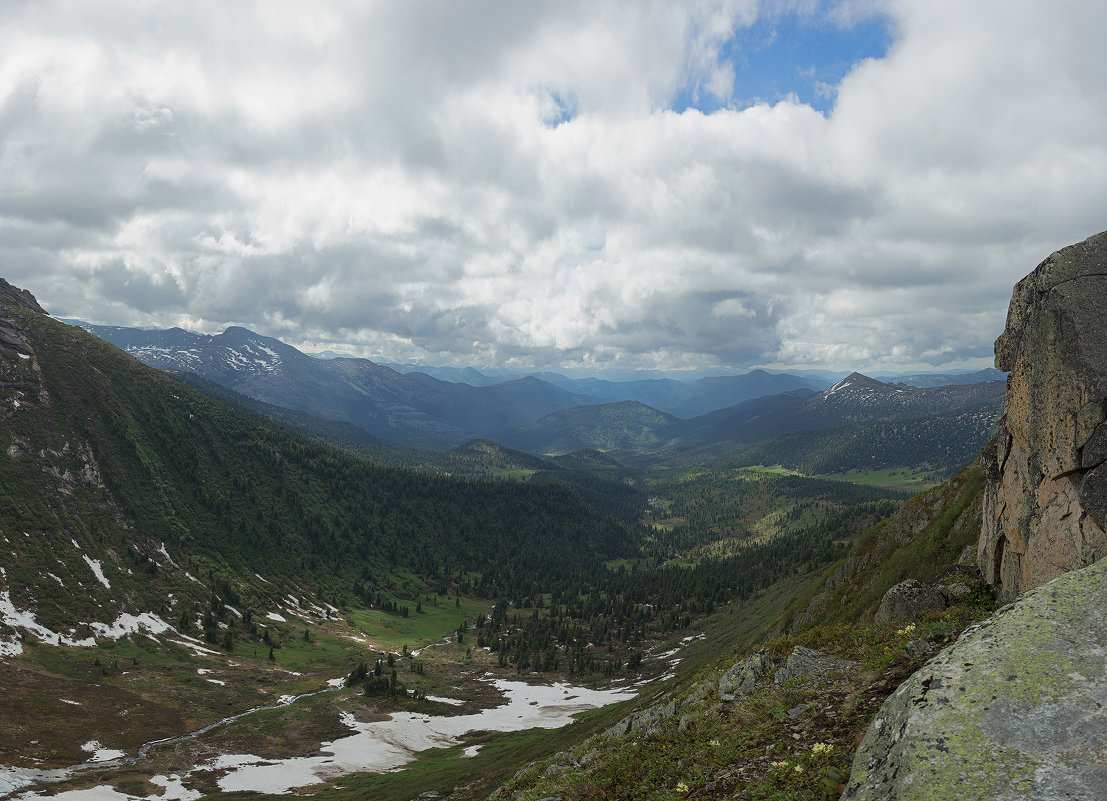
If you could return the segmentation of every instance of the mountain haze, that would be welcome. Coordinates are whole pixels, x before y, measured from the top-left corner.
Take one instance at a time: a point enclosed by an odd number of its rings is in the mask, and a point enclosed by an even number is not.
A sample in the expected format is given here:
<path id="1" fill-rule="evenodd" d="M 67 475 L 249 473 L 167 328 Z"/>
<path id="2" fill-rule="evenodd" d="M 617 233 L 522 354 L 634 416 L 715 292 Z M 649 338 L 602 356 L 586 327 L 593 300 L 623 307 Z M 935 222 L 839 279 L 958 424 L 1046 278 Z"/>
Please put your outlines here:
<path id="1" fill-rule="evenodd" d="M 174 329 L 159 331 L 81 324 L 86 329 L 155 368 L 192 371 L 211 381 L 267 403 L 303 411 L 315 416 L 352 423 L 379 437 L 409 444 L 441 448 L 533 420 L 554 411 L 588 401 L 562 389 L 530 377 L 482 387 L 447 382 L 419 373 L 405 375 L 366 359 L 343 357 L 326 360 L 313 358 L 278 340 L 234 326 L 215 336 Z"/>

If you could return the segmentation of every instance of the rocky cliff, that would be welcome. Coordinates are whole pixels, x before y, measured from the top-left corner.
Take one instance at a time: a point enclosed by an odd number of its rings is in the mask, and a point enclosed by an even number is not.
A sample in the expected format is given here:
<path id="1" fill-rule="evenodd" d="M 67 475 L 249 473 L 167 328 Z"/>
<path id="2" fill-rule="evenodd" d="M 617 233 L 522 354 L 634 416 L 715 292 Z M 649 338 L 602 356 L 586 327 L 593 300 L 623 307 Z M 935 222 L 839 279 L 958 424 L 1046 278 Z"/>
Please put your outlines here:
<path id="1" fill-rule="evenodd" d="M 995 343 L 996 367 L 1010 372 L 1000 428 L 994 451 L 985 454 L 988 476 L 978 560 L 986 579 L 996 588 L 1001 601 L 1007 601 L 1066 572 L 1089 565 L 1107 553 L 1107 402 L 1107 231 L 1054 253 L 1015 286 L 1004 332 Z"/>
<path id="2" fill-rule="evenodd" d="M 883 704 L 857 752 L 845 799 L 1107 799 L 1107 678 L 1103 667 L 1107 636 L 1107 561 L 1099 561 L 1107 552 L 1107 332 L 1107 232 L 1054 253 L 1015 287 L 1004 332 L 996 342 L 996 368 L 1010 371 L 999 435 L 983 455 L 987 475 L 977 555 L 983 574 L 1006 605 L 989 620 L 964 632 L 955 644 L 924 665 Z"/>

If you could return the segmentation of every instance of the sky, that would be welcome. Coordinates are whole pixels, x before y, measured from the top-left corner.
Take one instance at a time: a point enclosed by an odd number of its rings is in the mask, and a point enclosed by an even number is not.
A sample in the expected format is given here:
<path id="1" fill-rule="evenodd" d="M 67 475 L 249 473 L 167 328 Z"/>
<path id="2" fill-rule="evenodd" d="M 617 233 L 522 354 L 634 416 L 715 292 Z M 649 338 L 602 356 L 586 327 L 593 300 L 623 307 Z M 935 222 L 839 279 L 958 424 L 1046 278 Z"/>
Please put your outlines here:
<path id="1" fill-rule="evenodd" d="M 238 324 L 310 351 L 329 349 L 382 361 L 529 369 L 710 370 L 751 368 L 905 371 L 975 369 L 990 365 L 1013 285 L 1052 252 L 1107 228 L 1107 47 L 1107 4 L 1097 0 L 788 0 L 375 2 L 0 0 L 0 276 L 34 293 L 51 314 L 97 323 L 217 332 Z"/>

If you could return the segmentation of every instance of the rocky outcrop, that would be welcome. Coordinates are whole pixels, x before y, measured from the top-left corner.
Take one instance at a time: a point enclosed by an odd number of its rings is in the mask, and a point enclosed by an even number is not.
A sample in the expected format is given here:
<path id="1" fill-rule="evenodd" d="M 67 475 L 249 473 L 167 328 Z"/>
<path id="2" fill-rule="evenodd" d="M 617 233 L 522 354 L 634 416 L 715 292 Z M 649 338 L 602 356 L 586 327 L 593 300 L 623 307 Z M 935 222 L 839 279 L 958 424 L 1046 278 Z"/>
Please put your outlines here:
<path id="1" fill-rule="evenodd" d="M 987 581 L 995 587 L 1001 600 L 1008 600 L 1063 573 L 1089 564 L 1107 554 L 1107 369 L 1107 232 L 1054 253 L 1014 287 L 1005 330 L 995 343 L 996 367 L 1010 372 L 1000 429 L 994 448 L 986 450 L 987 483 L 978 560 Z"/>
<path id="2" fill-rule="evenodd" d="M 928 611 L 945 609 L 948 605 L 948 597 L 936 588 L 925 585 L 915 579 L 908 579 L 891 587 L 885 594 L 874 616 L 874 621 L 880 625 L 900 620 L 915 620 Z"/>
<path id="3" fill-rule="evenodd" d="M 730 701 L 749 695 L 755 691 L 761 678 L 769 673 L 772 666 L 771 658 L 766 650 L 761 650 L 751 656 L 738 662 L 725 672 L 718 682 L 718 694 L 721 701 Z"/>
<path id="4" fill-rule="evenodd" d="M 15 287 L 2 278 L 0 278 L 0 302 L 11 301 L 19 304 L 39 313 L 46 314 L 46 311 L 40 306 L 35 298 L 29 291 Z"/>
<path id="5" fill-rule="evenodd" d="M 17 320 L 3 310 L 3 306 L 10 302 L 29 308 L 34 311 L 45 314 L 31 293 L 13 286 L 0 277 L 0 349 L 13 351 L 24 356 L 33 356 L 33 350 L 23 335 L 23 329 Z"/>
<path id="6" fill-rule="evenodd" d="M 966 630 L 957 642 L 921 668 L 885 702 L 855 755 L 852 773 L 844 800 L 963 801 L 1034 799 L 1107 799 L 1107 675 L 1104 664 L 1107 635 L 1107 560 L 1065 575 L 1027 593 L 983 623 Z"/>
<path id="7" fill-rule="evenodd" d="M 780 685 L 792 678 L 809 678 L 820 679 L 834 673 L 853 670 L 859 667 L 858 663 L 851 660 L 840 659 L 822 652 L 800 646 L 796 646 L 788 658 L 784 666 L 780 667 L 774 674 L 774 683 Z"/>

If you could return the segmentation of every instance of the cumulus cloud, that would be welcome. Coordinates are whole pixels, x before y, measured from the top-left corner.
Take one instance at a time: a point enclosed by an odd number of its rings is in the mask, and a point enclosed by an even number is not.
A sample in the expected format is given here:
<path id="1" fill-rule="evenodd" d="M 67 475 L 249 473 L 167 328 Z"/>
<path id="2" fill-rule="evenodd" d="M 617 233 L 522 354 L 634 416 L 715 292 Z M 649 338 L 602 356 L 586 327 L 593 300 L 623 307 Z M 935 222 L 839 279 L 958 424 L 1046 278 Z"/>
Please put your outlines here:
<path id="1" fill-rule="evenodd" d="M 1006 2 L 759 2 L 753 0 L 623 3 L 259 3 L 121 4 L 92 2 L 9 5 L 0 23 L 0 275 L 31 290 L 54 313 L 108 323 L 219 329 L 233 323 L 314 347 L 336 347 L 383 359 L 521 366 L 921 368 L 986 364 L 1014 282 L 1052 250 L 1100 230 L 1107 201 L 1107 58 L 1096 37 L 1107 21 L 1107 8 L 1091 0 L 1014 7 Z M 744 107 L 733 100 L 742 82 L 737 34 L 763 19 L 790 16 L 838 27 L 884 18 L 893 37 L 889 52 L 858 62 L 828 93 L 836 102 L 826 115 L 794 98 Z M 676 97 L 710 98 L 709 112 L 673 110 Z"/>

